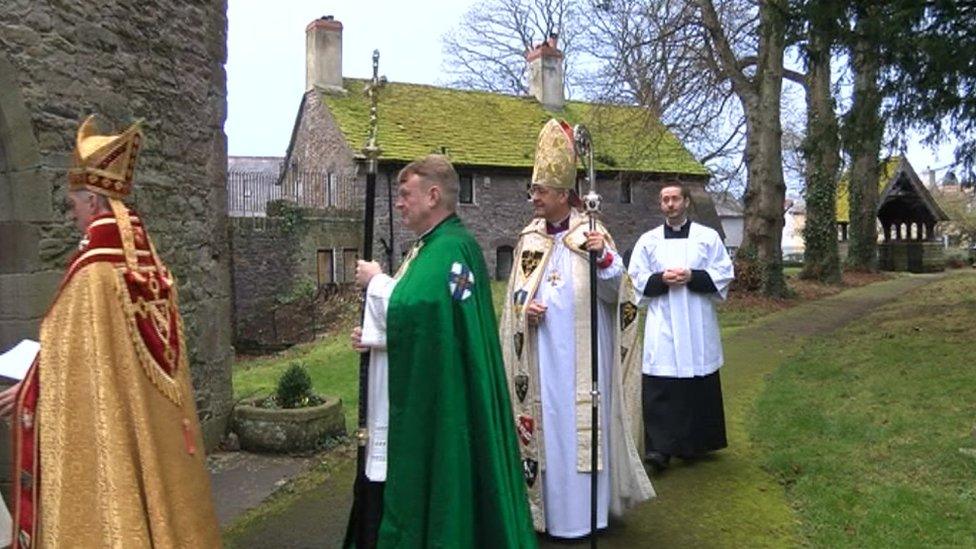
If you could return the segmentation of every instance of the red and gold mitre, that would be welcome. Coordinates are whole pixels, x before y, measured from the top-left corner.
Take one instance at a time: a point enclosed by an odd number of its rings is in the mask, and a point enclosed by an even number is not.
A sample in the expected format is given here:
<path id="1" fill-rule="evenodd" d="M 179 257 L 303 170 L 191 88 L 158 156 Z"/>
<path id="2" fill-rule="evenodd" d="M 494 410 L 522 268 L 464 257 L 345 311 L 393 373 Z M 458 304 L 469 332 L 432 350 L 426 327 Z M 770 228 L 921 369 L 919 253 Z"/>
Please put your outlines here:
<path id="1" fill-rule="evenodd" d="M 563 189 L 574 189 L 576 177 L 576 155 L 572 128 L 564 121 L 550 119 L 540 131 L 537 144 L 531 184 Z"/>
<path id="2" fill-rule="evenodd" d="M 131 192 L 133 181 L 133 174 L 142 138 L 140 122 L 135 123 L 119 135 L 98 135 L 94 122 L 94 116 L 88 116 L 78 130 L 72 168 L 69 172 L 69 188 L 74 191 L 83 189 L 112 198 L 121 199 Z"/>

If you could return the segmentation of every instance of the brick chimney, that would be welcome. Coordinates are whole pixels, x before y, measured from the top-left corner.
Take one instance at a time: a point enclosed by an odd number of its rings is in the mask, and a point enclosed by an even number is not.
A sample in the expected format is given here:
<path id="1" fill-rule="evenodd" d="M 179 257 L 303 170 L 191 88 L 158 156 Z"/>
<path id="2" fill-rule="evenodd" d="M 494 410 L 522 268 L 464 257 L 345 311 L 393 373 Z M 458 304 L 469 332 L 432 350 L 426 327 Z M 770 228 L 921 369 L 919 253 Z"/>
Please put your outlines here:
<path id="1" fill-rule="evenodd" d="M 306 92 L 314 88 L 327 91 L 344 93 L 342 77 L 342 24 L 329 14 L 313 21 L 306 27 Z"/>
<path id="2" fill-rule="evenodd" d="M 525 54 L 529 87 L 529 93 L 535 97 L 547 110 L 561 110 L 565 104 L 564 87 L 564 55 L 557 47 L 557 35 L 552 33 L 546 41 Z"/>

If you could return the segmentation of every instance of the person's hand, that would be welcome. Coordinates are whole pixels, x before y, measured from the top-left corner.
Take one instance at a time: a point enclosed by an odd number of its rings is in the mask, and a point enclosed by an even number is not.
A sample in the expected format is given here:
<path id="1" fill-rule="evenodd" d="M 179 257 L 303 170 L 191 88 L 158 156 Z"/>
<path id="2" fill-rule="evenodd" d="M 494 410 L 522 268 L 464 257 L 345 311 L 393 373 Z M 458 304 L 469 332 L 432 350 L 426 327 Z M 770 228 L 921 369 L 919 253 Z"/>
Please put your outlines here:
<path id="1" fill-rule="evenodd" d="M 672 286 L 687 284 L 691 277 L 691 272 L 689 269 L 675 268 L 665 270 L 662 276 L 662 279 L 665 284 Z"/>
<path id="2" fill-rule="evenodd" d="M 369 262 L 362 260 L 357 260 L 356 272 L 355 276 L 356 282 L 360 287 L 365 288 L 367 287 L 371 279 L 376 275 L 382 273 L 382 269 L 378 263 L 374 261 Z"/>
<path id="3" fill-rule="evenodd" d="M 362 353 L 368 351 L 368 347 L 362 344 L 362 327 L 355 327 L 352 331 L 350 336 L 351 344 L 352 348 L 356 351 Z"/>
<path id="4" fill-rule="evenodd" d="M 594 251 L 596 252 L 598 256 L 602 254 L 605 248 L 605 236 L 601 233 L 596 231 L 588 232 L 583 233 L 587 236 L 586 245 L 587 250 Z"/>
<path id="5" fill-rule="evenodd" d="M 536 300 L 532 300 L 526 308 L 527 322 L 528 320 L 529 325 L 536 326 L 544 320 L 544 316 L 547 308 L 548 307 Z"/>
<path id="6" fill-rule="evenodd" d="M 16 398 L 22 382 L 19 382 L 0 393 L 0 418 L 5 419 L 10 417 L 14 410 L 16 402 Z"/>

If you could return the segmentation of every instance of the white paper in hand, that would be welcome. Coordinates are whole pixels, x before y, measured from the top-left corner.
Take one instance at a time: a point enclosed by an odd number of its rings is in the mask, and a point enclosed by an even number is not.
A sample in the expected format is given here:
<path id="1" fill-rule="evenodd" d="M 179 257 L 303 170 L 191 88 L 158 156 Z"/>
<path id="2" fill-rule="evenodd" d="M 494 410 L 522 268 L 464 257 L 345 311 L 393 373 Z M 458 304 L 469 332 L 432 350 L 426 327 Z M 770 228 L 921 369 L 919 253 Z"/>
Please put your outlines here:
<path id="1" fill-rule="evenodd" d="M 24 339 L 14 347 L 0 356 L 0 376 L 14 380 L 19 381 L 23 379 L 33 362 L 40 348 L 40 344 L 36 341 Z"/>

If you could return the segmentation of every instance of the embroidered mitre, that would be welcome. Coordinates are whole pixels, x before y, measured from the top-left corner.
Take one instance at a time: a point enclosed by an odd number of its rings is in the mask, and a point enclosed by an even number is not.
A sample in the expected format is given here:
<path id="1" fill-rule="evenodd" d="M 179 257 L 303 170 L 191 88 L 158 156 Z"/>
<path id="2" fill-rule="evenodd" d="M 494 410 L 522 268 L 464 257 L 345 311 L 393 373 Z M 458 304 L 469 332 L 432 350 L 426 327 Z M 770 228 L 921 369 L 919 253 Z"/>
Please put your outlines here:
<path id="1" fill-rule="evenodd" d="M 99 135 L 94 122 L 94 116 L 88 116 L 79 128 L 77 135 L 72 168 L 69 172 L 69 186 L 71 190 L 86 190 L 112 198 L 120 199 L 132 192 L 133 174 L 142 138 L 140 122 L 135 123 L 119 135 Z"/>
<path id="2" fill-rule="evenodd" d="M 540 132 L 537 144 L 531 184 L 561 189 L 571 189 L 575 188 L 576 172 L 576 155 L 573 137 L 573 130 L 566 122 L 550 119 Z"/>

